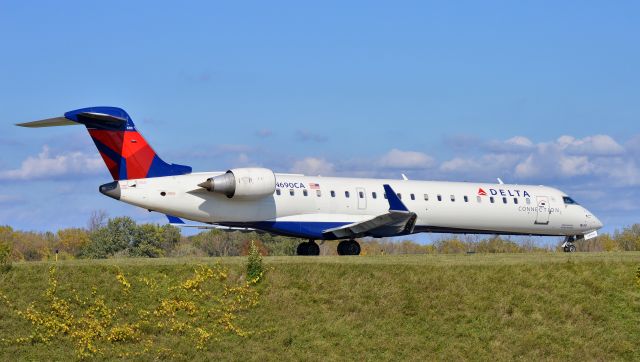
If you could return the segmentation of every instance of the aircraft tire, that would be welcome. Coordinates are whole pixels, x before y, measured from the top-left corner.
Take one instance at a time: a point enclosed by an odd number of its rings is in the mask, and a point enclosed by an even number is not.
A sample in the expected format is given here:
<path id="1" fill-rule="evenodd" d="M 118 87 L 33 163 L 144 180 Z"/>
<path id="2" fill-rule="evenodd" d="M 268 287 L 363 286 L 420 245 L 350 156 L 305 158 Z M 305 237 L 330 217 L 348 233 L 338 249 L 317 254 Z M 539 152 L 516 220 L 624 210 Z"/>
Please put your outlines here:
<path id="1" fill-rule="evenodd" d="M 337 251 L 338 255 L 347 255 L 345 245 L 346 245 L 348 241 L 347 240 L 344 240 L 340 241 L 337 247 Z"/>
<path id="2" fill-rule="evenodd" d="M 576 246 L 572 244 L 568 246 L 569 252 L 576 252 Z"/>
<path id="3" fill-rule="evenodd" d="M 309 255 L 309 242 L 304 242 L 299 244 L 296 251 L 296 255 L 300 256 L 304 256 Z"/>
<path id="4" fill-rule="evenodd" d="M 307 253 L 306 255 L 314 256 L 318 256 L 320 253 L 320 249 L 318 245 L 315 241 L 310 241 L 306 243 L 307 245 Z"/>
<path id="5" fill-rule="evenodd" d="M 360 246 L 358 242 L 354 240 L 342 240 L 338 245 L 337 250 L 339 255 L 359 255 L 361 250 Z"/>
<path id="6" fill-rule="evenodd" d="M 361 251 L 361 248 L 358 242 L 354 240 L 350 240 L 348 244 L 348 255 L 359 255 Z"/>

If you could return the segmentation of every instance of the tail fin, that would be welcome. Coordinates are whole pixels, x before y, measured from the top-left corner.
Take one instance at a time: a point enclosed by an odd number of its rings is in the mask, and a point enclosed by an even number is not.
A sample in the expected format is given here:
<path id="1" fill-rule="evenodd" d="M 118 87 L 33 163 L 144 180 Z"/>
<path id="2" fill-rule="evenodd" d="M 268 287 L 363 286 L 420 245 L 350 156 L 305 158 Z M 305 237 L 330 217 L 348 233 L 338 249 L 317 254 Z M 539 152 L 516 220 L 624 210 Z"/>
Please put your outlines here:
<path id="1" fill-rule="evenodd" d="M 188 166 L 167 163 L 160 158 L 137 130 L 129 115 L 122 109 L 114 107 L 91 107 L 66 112 L 63 117 L 52 118 L 39 121 L 18 124 L 18 126 L 29 127 L 45 127 L 80 124 L 85 125 L 114 180 L 123 180 L 178 175 L 191 173 L 192 168 Z"/>

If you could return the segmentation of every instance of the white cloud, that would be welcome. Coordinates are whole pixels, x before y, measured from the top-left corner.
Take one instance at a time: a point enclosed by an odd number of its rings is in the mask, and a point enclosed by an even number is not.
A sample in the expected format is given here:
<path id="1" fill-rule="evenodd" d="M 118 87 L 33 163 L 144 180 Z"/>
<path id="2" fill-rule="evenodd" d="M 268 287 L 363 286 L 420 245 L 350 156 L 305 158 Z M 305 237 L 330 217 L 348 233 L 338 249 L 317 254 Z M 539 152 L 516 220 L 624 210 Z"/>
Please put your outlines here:
<path id="1" fill-rule="evenodd" d="M 543 151 L 529 155 L 525 160 L 517 164 L 515 168 L 515 176 L 522 179 L 534 178 L 545 179 L 560 177 L 570 177 L 586 175 L 594 171 L 594 166 L 589 160 L 588 156 L 570 156 L 560 153 Z"/>
<path id="2" fill-rule="evenodd" d="M 478 157 L 466 158 L 458 157 L 442 162 L 438 169 L 446 175 L 455 175 L 455 177 L 463 177 L 466 179 L 483 179 L 499 177 L 505 177 L 510 176 L 511 171 L 521 158 L 522 155 L 510 153 L 490 153 Z"/>
<path id="3" fill-rule="evenodd" d="M 520 152 L 518 153 L 530 151 L 535 145 L 531 140 L 525 137 L 521 136 L 515 136 L 505 141 L 491 141 L 486 144 L 486 149 L 493 152 Z"/>
<path id="4" fill-rule="evenodd" d="M 624 148 L 608 135 L 595 135 L 576 140 L 573 136 L 562 136 L 555 142 L 560 148 L 565 149 L 572 154 L 587 155 L 617 155 L 624 152 Z"/>
<path id="5" fill-rule="evenodd" d="M 299 173 L 307 175 L 330 175 L 334 174 L 335 167 L 333 163 L 329 162 L 324 159 L 318 158 L 309 157 L 302 160 L 296 161 L 290 171 L 294 173 Z"/>
<path id="6" fill-rule="evenodd" d="M 522 147 L 528 148 L 533 146 L 534 145 L 532 141 L 525 137 L 521 136 L 515 136 L 505 141 L 506 144 Z"/>
<path id="7" fill-rule="evenodd" d="M 396 149 L 393 149 L 379 159 L 379 165 L 384 168 L 397 169 L 414 169 L 429 168 L 436 164 L 433 158 L 423 153 L 414 151 L 404 151 Z"/>
<path id="8" fill-rule="evenodd" d="M 79 151 L 60 153 L 55 155 L 50 151 L 49 147 L 45 145 L 37 156 L 30 156 L 23 161 L 20 168 L 11 170 L 0 171 L 0 180 L 32 180 L 49 178 L 53 178 L 61 176 L 86 175 L 98 174 L 103 173 L 106 167 L 99 155 L 94 155 L 88 156 L 84 153 Z"/>
<path id="9" fill-rule="evenodd" d="M 470 179 L 478 179 L 498 177 L 504 177 L 525 182 L 556 182 L 563 180 L 582 178 L 586 182 L 606 183 L 619 186 L 640 185 L 640 170 L 637 166 L 634 156 L 635 150 L 640 150 L 640 138 L 633 138 L 623 146 L 609 135 L 596 135 L 580 138 L 565 135 L 553 141 L 536 143 L 525 137 L 517 136 L 504 141 L 493 141 L 486 144 L 487 153 L 470 157 L 455 157 L 441 163 L 439 168 L 443 178 L 458 177 L 463 176 Z"/>

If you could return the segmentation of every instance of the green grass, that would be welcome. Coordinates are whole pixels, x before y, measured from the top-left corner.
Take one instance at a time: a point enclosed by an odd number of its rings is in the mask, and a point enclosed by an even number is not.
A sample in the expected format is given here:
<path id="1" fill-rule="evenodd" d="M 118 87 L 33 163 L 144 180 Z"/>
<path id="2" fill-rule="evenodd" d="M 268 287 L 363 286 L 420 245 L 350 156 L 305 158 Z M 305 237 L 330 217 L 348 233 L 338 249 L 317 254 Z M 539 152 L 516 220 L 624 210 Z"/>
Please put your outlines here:
<path id="1" fill-rule="evenodd" d="M 247 359 L 252 360 L 344 360 L 428 360 L 439 359 L 510 360 L 515 359 L 538 360 L 640 360 L 640 286 L 636 284 L 635 273 L 640 264 L 640 252 L 620 253 L 449 255 L 423 255 L 367 257 L 267 257 L 263 259 L 268 270 L 264 281 L 257 286 L 260 296 L 258 306 L 241 313 L 244 318 L 238 322 L 241 327 L 255 333 L 247 337 L 226 333 L 202 350 L 195 349 L 193 339 L 181 334 L 164 334 L 153 337 L 155 346 L 169 351 L 166 357 L 179 360 Z M 163 281 L 167 286 L 188 279 L 196 265 L 220 263 L 229 268 L 232 280 L 242 280 L 246 258 L 149 259 L 81 260 L 58 262 L 60 290 L 88 290 L 94 285 L 107 296 L 117 295 L 119 286 L 113 277 L 119 268 L 130 280 L 143 276 Z M 25 308 L 30 302 L 39 300 L 47 287 L 48 269 L 54 262 L 15 263 L 12 270 L 0 276 L 0 291 L 19 307 Z M 0 360 L 67 360 L 75 357 L 74 344 L 64 338 L 47 343 L 0 345 Z M 4 306 L 0 306 L 0 338 L 10 338 L 29 334 L 31 325 Z M 154 300 L 143 290 L 132 296 L 132 309 L 143 308 Z M 140 349 L 140 345 L 107 344 L 105 358 L 113 357 L 108 350 Z M 163 355 L 150 353 L 141 358 L 150 360 Z"/>

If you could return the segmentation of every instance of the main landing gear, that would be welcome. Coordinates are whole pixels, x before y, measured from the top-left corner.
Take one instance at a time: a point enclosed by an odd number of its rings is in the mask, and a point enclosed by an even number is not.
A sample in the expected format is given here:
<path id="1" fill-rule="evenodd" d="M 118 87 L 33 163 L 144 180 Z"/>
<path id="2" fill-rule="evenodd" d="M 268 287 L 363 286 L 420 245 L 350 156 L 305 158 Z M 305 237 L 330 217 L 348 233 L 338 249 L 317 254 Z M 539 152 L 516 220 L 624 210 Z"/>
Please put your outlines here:
<path id="1" fill-rule="evenodd" d="M 357 241 L 350 239 L 352 240 L 341 240 L 337 247 L 337 251 L 339 255 L 359 255 L 361 251 L 361 247 Z M 302 256 L 315 256 L 319 255 L 320 251 L 318 244 L 313 240 L 309 240 L 308 242 L 304 242 L 298 245 L 296 252 L 297 255 Z"/>
<path id="2" fill-rule="evenodd" d="M 337 251 L 339 255 L 358 255 L 360 254 L 361 248 L 358 242 L 352 239 L 350 240 L 341 240 L 337 247 Z"/>
<path id="3" fill-rule="evenodd" d="M 575 237 L 573 236 L 567 236 L 565 239 L 564 243 L 562 245 L 564 253 L 565 252 L 576 252 L 576 246 L 574 245 L 575 239 Z"/>
<path id="4" fill-rule="evenodd" d="M 313 240 L 309 240 L 308 242 L 304 242 L 298 245 L 297 249 L 296 254 L 302 256 L 315 256 L 319 255 L 320 251 L 318 244 Z"/>

